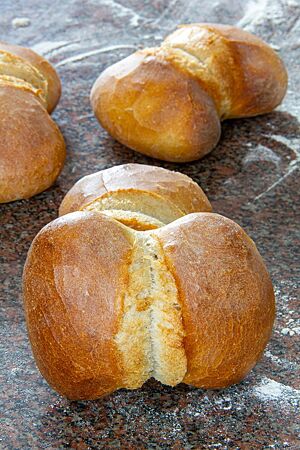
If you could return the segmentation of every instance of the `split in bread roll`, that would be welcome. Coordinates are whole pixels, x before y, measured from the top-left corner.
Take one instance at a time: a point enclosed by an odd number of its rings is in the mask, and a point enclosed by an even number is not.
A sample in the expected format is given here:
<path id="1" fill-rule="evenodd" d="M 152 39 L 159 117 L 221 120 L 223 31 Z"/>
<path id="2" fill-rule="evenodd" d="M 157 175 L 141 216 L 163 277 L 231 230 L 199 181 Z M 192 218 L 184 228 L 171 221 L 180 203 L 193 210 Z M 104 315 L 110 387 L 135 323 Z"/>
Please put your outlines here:
<path id="1" fill-rule="evenodd" d="M 96 116 L 100 123 L 113 137 L 129 147 L 147 155 L 164 160 L 178 162 L 192 161 L 202 157 L 213 149 L 219 140 L 221 130 L 220 121 L 232 118 L 253 116 L 270 112 L 283 100 L 287 87 L 287 74 L 283 64 L 278 56 L 267 44 L 257 37 L 243 30 L 231 26 L 212 24 L 192 24 L 181 26 L 163 41 L 160 47 L 148 48 L 136 52 L 105 70 L 96 81 L 91 92 L 91 102 Z"/>
<path id="2" fill-rule="evenodd" d="M 65 145 L 63 137 L 58 127 L 49 115 L 55 107 L 60 97 L 61 87 L 59 78 L 55 70 L 48 61 L 29 49 L 0 42 L 0 132 L 1 136 L 0 147 L 0 203 L 3 203 L 30 197 L 46 189 L 52 185 L 62 169 L 65 158 Z"/>
<path id="3" fill-rule="evenodd" d="M 82 178 L 72 187 L 63 200 L 59 209 L 59 215 L 61 215 L 81 209 L 86 206 L 94 200 L 104 196 L 108 198 L 122 192 L 127 191 L 128 200 L 142 190 L 151 194 L 153 198 L 158 198 L 169 205 L 172 203 L 174 209 L 180 214 L 177 218 L 185 214 L 202 211 L 211 212 L 211 206 L 206 196 L 198 184 L 194 182 L 191 178 L 181 173 L 172 171 L 159 167 L 140 164 L 126 164 L 117 166 L 91 174 Z M 141 204 L 137 205 L 138 212 L 141 212 Z M 174 216 L 170 221 L 175 220 Z"/>
<path id="4" fill-rule="evenodd" d="M 131 164 L 103 171 L 79 181 L 66 196 L 61 209 L 62 216 L 44 227 L 33 241 L 25 265 L 23 279 L 24 302 L 28 329 L 34 355 L 40 371 L 55 390 L 71 399 L 94 399 L 121 388 L 136 389 L 152 377 L 164 384 L 174 386 L 181 382 L 203 388 L 224 388 L 243 379 L 259 359 L 269 339 L 273 325 L 275 308 L 272 284 L 262 259 L 253 242 L 238 224 L 222 216 L 208 212 L 211 206 L 201 189 L 186 176 L 158 168 Z M 85 198 L 91 186 L 93 200 L 86 204 Z M 181 189 L 176 192 L 176 182 Z M 95 197 L 98 185 L 99 197 Z"/>

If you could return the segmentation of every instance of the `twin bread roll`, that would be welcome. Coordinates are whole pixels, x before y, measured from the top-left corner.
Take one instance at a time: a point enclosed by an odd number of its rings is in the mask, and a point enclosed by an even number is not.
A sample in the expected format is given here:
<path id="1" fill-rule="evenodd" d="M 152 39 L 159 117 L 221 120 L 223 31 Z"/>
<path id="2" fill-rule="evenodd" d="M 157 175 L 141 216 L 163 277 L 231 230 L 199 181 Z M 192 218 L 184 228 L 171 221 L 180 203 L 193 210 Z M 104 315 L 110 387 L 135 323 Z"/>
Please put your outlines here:
<path id="1" fill-rule="evenodd" d="M 150 48 L 140 50 L 105 70 L 94 84 L 91 93 L 91 102 L 96 116 L 100 123 L 112 136 L 123 144 L 146 155 L 168 161 L 183 162 L 195 160 L 202 157 L 213 149 L 219 140 L 221 131 L 220 121 L 231 118 L 248 117 L 270 112 L 283 100 L 287 87 L 287 73 L 281 60 L 267 44 L 257 37 L 243 30 L 230 26 L 215 24 L 193 24 L 182 26 L 164 40 L 160 47 Z"/>
<path id="2" fill-rule="evenodd" d="M 99 172 L 81 179 L 67 194 L 60 207 L 60 217 L 43 228 L 33 241 L 26 261 L 23 280 L 24 300 L 28 329 L 34 355 L 40 371 L 55 390 L 71 399 L 94 399 L 121 388 L 136 389 L 152 377 L 164 384 L 174 386 L 181 382 L 201 388 L 222 388 L 241 381 L 259 359 L 270 337 L 274 316 L 274 297 L 272 285 L 263 261 L 254 244 L 240 226 L 223 216 L 211 213 L 210 203 L 198 185 L 185 175 L 160 168 L 134 164 L 128 164 Z"/>
<path id="3" fill-rule="evenodd" d="M 49 115 L 55 107 L 59 99 L 61 91 L 61 85 L 57 74 L 52 66 L 43 58 L 31 50 L 21 47 L 0 42 L 0 185 L 0 203 L 8 202 L 33 196 L 51 186 L 59 174 L 63 166 L 65 158 L 65 145 L 63 137 L 56 125 Z"/>

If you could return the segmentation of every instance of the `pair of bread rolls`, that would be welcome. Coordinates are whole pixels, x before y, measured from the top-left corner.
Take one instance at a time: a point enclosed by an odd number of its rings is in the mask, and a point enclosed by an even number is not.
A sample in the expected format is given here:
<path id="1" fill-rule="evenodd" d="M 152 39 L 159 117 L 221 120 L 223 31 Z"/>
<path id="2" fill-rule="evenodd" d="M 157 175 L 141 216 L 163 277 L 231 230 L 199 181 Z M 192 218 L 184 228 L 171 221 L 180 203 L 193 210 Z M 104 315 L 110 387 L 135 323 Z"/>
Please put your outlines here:
<path id="1" fill-rule="evenodd" d="M 283 64 L 278 56 L 267 44 L 257 37 L 245 31 L 232 26 L 208 23 L 183 25 L 165 39 L 159 47 L 140 50 L 105 70 L 94 84 L 91 94 L 91 102 L 96 116 L 103 127 L 115 138 L 125 145 L 146 155 L 168 161 L 179 162 L 192 161 L 202 157 L 211 151 L 219 141 L 221 130 L 220 121 L 231 118 L 248 117 L 270 112 L 283 100 L 287 87 L 287 74 Z"/>
<path id="2" fill-rule="evenodd" d="M 105 170 L 81 179 L 67 194 L 60 207 L 60 217 L 43 228 L 32 243 L 25 266 L 23 282 L 25 309 L 29 335 L 37 365 L 49 384 L 61 394 L 71 399 L 93 399 L 121 388 L 135 389 L 152 377 L 167 385 L 174 386 L 182 382 L 202 388 L 222 388 L 242 380 L 260 357 L 269 339 L 274 318 L 274 296 L 270 278 L 254 243 L 236 223 L 220 215 L 211 213 L 211 205 L 200 187 L 186 176 L 160 168 L 135 164 L 129 164 Z"/>
<path id="3" fill-rule="evenodd" d="M 54 109 L 60 97 L 61 85 L 57 74 L 52 66 L 43 58 L 31 50 L 21 47 L 0 42 L 0 181 L 0 203 L 3 203 L 30 197 L 50 187 L 58 176 L 63 166 L 65 158 L 65 145 L 63 137 L 57 126 L 49 115 Z"/>

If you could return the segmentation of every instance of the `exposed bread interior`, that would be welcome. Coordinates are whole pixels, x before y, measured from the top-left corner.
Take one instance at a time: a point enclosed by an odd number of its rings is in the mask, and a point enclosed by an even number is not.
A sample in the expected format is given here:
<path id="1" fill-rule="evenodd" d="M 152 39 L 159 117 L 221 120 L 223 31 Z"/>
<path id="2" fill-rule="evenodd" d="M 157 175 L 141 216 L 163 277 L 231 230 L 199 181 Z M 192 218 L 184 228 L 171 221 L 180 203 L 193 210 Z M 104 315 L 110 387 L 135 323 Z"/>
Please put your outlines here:
<path id="1" fill-rule="evenodd" d="M 59 216 L 75 211 L 79 210 L 108 192 L 123 190 L 139 190 L 155 193 L 165 198 L 175 205 L 185 214 L 203 211 L 210 212 L 212 208 L 208 199 L 199 185 L 186 175 L 159 167 L 141 164 L 135 164 L 131 163 L 112 167 L 86 176 L 80 179 L 70 190 L 64 198 L 60 206 L 59 211 Z"/>
<path id="2" fill-rule="evenodd" d="M 164 255 L 157 239 L 150 232 L 144 233 L 140 232 L 135 234 L 133 246 L 132 259 L 128 269 L 128 286 L 124 294 L 124 309 L 119 331 L 115 339 L 123 356 L 125 370 L 124 387 L 133 389 L 139 387 L 148 379 L 152 377 L 165 384 L 173 386 L 181 382 L 185 375 L 187 365 L 183 341 L 184 333 L 181 315 L 181 307 L 175 280 L 165 264 Z"/>
<path id="3" fill-rule="evenodd" d="M 38 97 L 42 104 L 44 103 L 44 98 L 40 96 L 42 92 L 40 89 L 36 89 L 33 85 L 24 81 L 25 80 L 18 79 L 14 77 L 6 75 L 0 75 L 0 87 L 3 86 L 9 86 L 21 89 L 21 90 L 26 91 L 33 93 L 36 97 Z"/>
<path id="4" fill-rule="evenodd" d="M 164 223 L 156 219 L 145 214 L 129 211 L 113 209 L 108 210 L 101 210 L 102 213 L 117 220 L 123 224 L 135 230 L 139 231 L 143 231 L 156 229 L 164 225 Z"/>
<path id="5" fill-rule="evenodd" d="M 14 56 L 17 56 L 27 63 L 34 67 L 39 73 L 47 82 L 47 110 L 50 114 L 54 110 L 59 100 L 61 93 L 61 83 L 58 75 L 56 71 L 52 65 L 44 58 L 29 48 L 24 47 L 16 45 L 10 44 L 0 41 L 0 51 L 6 52 Z"/>
<path id="6" fill-rule="evenodd" d="M 112 209 L 115 210 L 119 210 L 130 211 L 144 214 L 165 224 L 169 223 L 183 216 L 184 214 L 178 207 L 166 198 L 163 197 L 156 193 L 134 189 L 122 189 L 112 192 L 108 192 L 82 208 L 82 210 L 93 211 L 100 211 Z"/>
<path id="7" fill-rule="evenodd" d="M 181 311 L 176 283 L 164 260 L 164 255 L 158 240 L 151 233 L 137 232 L 134 236 L 133 247 L 130 264 L 128 268 L 128 284 L 123 296 L 123 317 L 120 324 L 120 330 L 116 336 L 119 349 L 123 356 L 123 362 L 125 370 L 124 387 L 132 389 L 139 388 L 150 376 L 165 384 L 173 386 L 181 382 L 186 372 L 186 359 L 183 344 L 184 333 L 182 324 Z M 157 194 L 139 190 L 128 189 L 108 193 L 90 203 L 82 210 L 102 212 L 134 230 L 144 231 L 161 227 L 181 217 L 183 213 L 167 200 Z"/>
<path id="8" fill-rule="evenodd" d="M 1 84 L 9 83 L 10 85 L 15 84 L 16 87 L 22 88 L 24 84 L 25 89 L 29 89 L 31 85 L 31 91 L 40 99 L 45 107 L 48 93 L 48 84 L 46 79 L 40 71 L 31 64 L 18 56 L 12 54 L 8 52 L 0 50 L 0 80 Z"/>

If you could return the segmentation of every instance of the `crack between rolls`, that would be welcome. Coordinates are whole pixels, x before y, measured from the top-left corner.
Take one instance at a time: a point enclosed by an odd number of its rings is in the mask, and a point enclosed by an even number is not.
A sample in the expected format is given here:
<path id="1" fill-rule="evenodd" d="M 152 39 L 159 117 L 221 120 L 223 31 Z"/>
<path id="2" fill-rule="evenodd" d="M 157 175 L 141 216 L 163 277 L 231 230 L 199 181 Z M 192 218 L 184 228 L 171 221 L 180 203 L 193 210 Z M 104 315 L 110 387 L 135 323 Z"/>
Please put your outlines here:
<path id="1" fill-rule="evenodd" d="M 184 331 L 182 319 L 182 311 L 177 286 L 174 278 L 166 263 L 162 247 L 157 238 L 150 231 L 142 232 L 134 232 L 132 258 L 128 270 L 128 283 L 123 296 L 123 311 L 119 330 L 115 337 L 115 341 L 122 358 L 124 374 L 124 388 L 134 389 L 143 385 L 145 381 L 152 377 L 166 385 L 175 386 L 183 380 L 187 370 L 187 360 L 184 347 Z"/>

